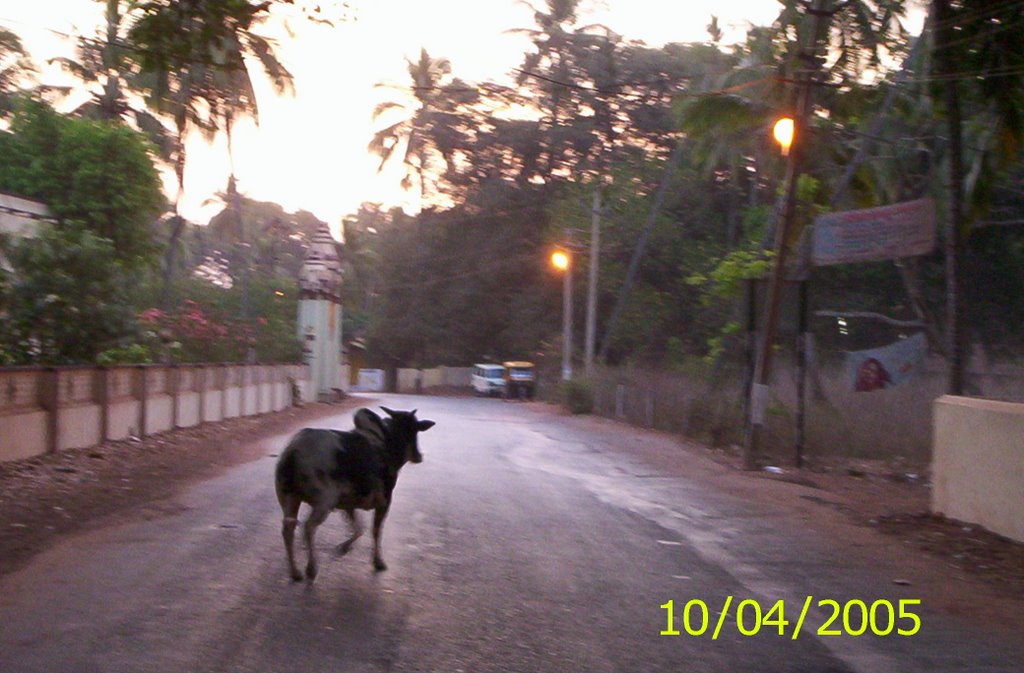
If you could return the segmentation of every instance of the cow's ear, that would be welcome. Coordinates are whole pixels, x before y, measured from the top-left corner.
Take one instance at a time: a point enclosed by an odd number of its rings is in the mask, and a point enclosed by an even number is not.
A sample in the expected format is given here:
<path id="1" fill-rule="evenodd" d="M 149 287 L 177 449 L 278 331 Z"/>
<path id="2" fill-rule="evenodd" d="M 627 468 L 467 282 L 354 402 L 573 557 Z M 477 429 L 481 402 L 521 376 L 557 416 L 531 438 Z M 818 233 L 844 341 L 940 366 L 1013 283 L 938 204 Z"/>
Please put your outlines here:
<path id="1" fill-rule="evenodd" d="M 425 431 L 429 429 L 435 425 L 435 422 L 430 420 L 421 420 L 417 422 L 417 430 L 421 432 Z"/>
<path id="2" fill-rule="evenodd" d="M 381 409 L 386 412 L 389 416 L 394 417 L 396 413 L 395 411 L 386 407 L 382 406 L 381 405 Z"/>

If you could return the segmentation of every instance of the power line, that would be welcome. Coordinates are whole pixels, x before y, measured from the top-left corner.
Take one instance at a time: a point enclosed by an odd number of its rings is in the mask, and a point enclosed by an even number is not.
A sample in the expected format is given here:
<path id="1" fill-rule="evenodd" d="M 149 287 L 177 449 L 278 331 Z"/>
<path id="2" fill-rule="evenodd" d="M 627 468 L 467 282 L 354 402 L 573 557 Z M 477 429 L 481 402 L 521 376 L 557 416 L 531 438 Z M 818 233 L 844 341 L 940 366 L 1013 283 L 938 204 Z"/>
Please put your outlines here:
<path id="1" fill-rule="evenodd" d="M 537 259 L 533 251 L 512 256 L 504 256 L 500 259 L 490 262 L 486 265 L 455 274 L 451 274 L 404 283 L 386 284 L 381 288 L 385 291 L 398 290 L 403 290 L 435 285 L 477 276 L 486 276 L 493 275 L 495 267 L 502 267 L 514 264 L 518 265 L 523 262 Z M 437 261 L 438 258 L 430 257 L 429 261 Z M 466 256 L 462 253 L 461 257 Z"/>
<path id="2" fill-rule="evenodd" d="M 924 27 L 922 34 L 935 31 L 939 29 L 966 23 L 970 23 L 987 18 L 992 18 L 1004 11 L 1024 7 L 1024 0 L 1002 0 L 998 2 L 988 3 L 988 5 L 954 15 L 950 19 L 943 21 L 932 20 L 932 25 Z"/>
<path id="3" fill-rule="evenodd" d="M 983 40 L 995 34 L 1008 30 L 1017 28 L 1024 24 L 1024 16 L 1006 23 L 1002 23 L 973 34 L 966 35 L 958 39 L 949 41 L 937 46 L 933 46 L 930 51 L 933 53 L 956 46 L 978 41 Z"/>

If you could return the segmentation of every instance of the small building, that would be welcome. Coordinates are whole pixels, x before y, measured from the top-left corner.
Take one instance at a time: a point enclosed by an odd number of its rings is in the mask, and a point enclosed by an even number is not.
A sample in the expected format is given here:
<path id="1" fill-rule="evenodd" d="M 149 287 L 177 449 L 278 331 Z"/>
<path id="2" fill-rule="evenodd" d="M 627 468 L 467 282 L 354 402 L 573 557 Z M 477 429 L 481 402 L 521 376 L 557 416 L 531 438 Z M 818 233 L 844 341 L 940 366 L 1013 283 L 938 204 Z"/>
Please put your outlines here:
<path id="1" fill-rule="evenodd" d="M 346 387 L 342 369 L 342 319 L 341 286 L 342 282 L 341 261 L 338 251 L 338 244 L 325 223 L 315 234 L 306 255 L 299 277 L 300 289 L 297 330 L 299 338 L 303 340 L 305 357 L 310 369 L 310 396 L 322 400 L 332 400 L 342 395 Z"/>
<path id="2" fill-rule="evenodd" d="M 44 203 L 0 191 L 0 234 L 3 238 L 26 237 L 30 238 L 35 236 L 41 222 L 51 222 L 55 221 L 48 207 Z M 13 270 L 8 260 L 4 255 L 2 248 L 0 248 L 0 269 L 9 272 Z"/>

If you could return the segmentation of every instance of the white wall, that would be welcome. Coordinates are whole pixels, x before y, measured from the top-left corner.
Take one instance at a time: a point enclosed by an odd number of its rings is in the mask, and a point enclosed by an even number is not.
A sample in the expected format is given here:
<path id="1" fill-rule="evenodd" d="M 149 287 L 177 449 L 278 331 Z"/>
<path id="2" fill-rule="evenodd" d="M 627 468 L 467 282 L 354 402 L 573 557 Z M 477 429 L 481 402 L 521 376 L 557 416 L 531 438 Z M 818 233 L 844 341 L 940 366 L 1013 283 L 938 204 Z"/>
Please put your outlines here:
<path id="1" fill-rule="evenodd" d="M 92 446 L 107 440 L 125 439 L 131 435 L 150 434 L 222 418 L 281 410 L 292 404 L 291 380 L 296 381 L 301 392 L 309 390 L 307 366 L 301 365 L 256 365 L 250 366 L 182 365 L 174 368 L 161 366 L 27 368 L 0 368 L 0 461 L 20 459 L 58 450 Z"/>
<path id="2" fill-rule="evenodd" d="M 994 532 L 1019 541 L 1024 541 L 1024 404 L 945 395 L 934 402 L 934 438 L 932 480 L 932 510 L 951 518 L 979 524 Z"/>

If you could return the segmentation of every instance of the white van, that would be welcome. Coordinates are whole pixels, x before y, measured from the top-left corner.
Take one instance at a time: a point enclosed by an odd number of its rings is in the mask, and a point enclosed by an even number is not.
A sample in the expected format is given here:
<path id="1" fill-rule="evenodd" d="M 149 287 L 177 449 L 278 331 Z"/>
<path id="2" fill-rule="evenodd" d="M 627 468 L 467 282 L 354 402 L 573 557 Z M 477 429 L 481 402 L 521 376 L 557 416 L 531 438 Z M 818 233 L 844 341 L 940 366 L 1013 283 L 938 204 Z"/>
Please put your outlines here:
<path id="1" fill-rule="evenodd" d="M 505 390 L 505 367 L 497 364 L 475 364 L 473 367 L 472 382 L 472 387 L 477 394 L 491 396 L 493 395 L 502 396 Z"/>

